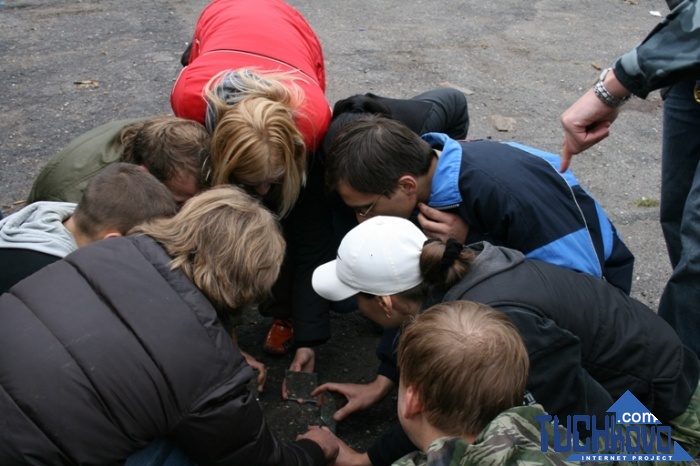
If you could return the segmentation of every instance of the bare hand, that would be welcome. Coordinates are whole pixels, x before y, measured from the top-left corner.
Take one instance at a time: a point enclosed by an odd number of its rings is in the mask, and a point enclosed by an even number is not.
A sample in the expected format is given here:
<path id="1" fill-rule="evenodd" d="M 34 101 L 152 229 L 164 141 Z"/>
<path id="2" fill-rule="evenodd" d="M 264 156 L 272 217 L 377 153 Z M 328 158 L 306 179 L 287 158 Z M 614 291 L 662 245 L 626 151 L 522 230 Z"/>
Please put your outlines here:
<path id="1" fill-rule="evenodd" d="M 306 433 L 303 434 L 296 437 L 296 440 L 305 439 L 311 440 L 319 445 L 323 451 L 324 457 L 329 463 L 333 463 L 339 455 L 340 447 L 339 439 L 326 427 L 310 426 Z"/>
<path id="2" fill-rule="evenodd" d="M 387 395 L 394 386 L 394 383 L 389 379 L 380 375 L 372 383 L 368 384 L 332 383 L 326 383 L 320 386 L 310 394 L 315 397 L 327 391 L 339 393 L 346 397 L 348 401 L 346 405 L 341 408 L 333 415 L 333 419 L 338 423 L 354 412 L 366 409 L 377 403 Z"/>
<path id="3" fill-rule="evenodd" d="M 561 121 L 564 131 L 561 156 L 562 160 L 560 171 L 564 172 L 568 169 L 572 156 L 577 154 L 589 148 L 608 136 L 610 127 L 617 117 L 620 109 L 607 106 L 599 99 L 591 89 L 562 114 Z"/>
<path id="4" fill-rule="evenodd" d="M 250 367 L 254 370 L 258 372 L 256 379 L 257 385 L 258 383 L 257 390 L 260 394 L 263 392 L 266 380 L 267 374 L 267 370 L 266 366 L 262 363 L 256 360 L 253 356 L 248 353 L 241 350 L 241 353 Z"/>
<path id="5" fill-rule="evenodd" d="M 333 464 L 335 466 L 372 466 L 372 464 L 367 453 L 360 453 L 349 447 L 346 443 L 339 439 L 337 439 L 340 447 L 340 450 L 337 458 Z"/>
<path id="6" fill-rule="evenodd" d="M 417 218 L 422 230 L 427 237 L 437 239 L 445 243 L 451 238 L 463 243 L 465 242 L 469 229 L 468 225 L 464 221 L 459 215 L 438 210 L 420 202 L 418 206 L 420 212 Z"/>
<path id="7" fill-rule="evenodd" d="M 294 358 L 290 366 L 289 370 L 293 372 L 313 372 L 315 365 L 315 351 L 311 348 L 305 347 L 301 347 L 296 350 Z M 282 386 L 282 399 L 287 400 L 288 398 L 288 393 L 286 387 L 286 380 L 284 380 Z"/>

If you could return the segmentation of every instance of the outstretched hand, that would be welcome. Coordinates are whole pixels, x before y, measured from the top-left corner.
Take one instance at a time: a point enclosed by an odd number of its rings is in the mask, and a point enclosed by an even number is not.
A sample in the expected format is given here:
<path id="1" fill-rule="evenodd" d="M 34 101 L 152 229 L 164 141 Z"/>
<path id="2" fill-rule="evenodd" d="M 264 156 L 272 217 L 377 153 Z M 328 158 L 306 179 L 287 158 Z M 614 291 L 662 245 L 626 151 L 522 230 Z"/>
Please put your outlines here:
<path id="1" fill-rule="evenodd" d="M 344 396 L 348 401 L 346 405 L 336 411 L 332 418 L 337 422 L 340 422 L 352 413 L 366 409 L 376 404 L 387 395 L 390 390 L 394 387 L 394 383 L 389 379 L 380 375 L 372 383 L 368 384 L 336 383 L 326 383 L 321 385 L 312 392 L 311 396 L 318 396 L 327 391 L 338 393 Z"/>
<path id="2" fill-rule="evenodd" d="M 577 154 L 593 146 L 608 136 L 610 127 L 617 117 L 620 109 L 607 106 L 596 96 L 594 91 L 591 89 L 578 100 L 561 115 L 561 121 L 564 131 L 561 156 L 562 160 L 560 171 L 564 172 L 568 169 L 572 156 Z"/>

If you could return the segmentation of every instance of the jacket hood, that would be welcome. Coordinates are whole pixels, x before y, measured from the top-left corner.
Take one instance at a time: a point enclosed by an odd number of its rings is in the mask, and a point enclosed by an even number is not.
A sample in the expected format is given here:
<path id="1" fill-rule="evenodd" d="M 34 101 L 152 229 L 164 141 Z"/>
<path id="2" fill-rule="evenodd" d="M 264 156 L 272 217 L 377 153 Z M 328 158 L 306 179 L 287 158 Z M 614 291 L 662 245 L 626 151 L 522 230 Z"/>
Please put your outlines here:
<path id="1" fill-rule="evenodd" d="M 494 276 L 511 269 L 522 263 L 525 259 L 522 253 L 516 250 L 493 245 L 487 242 L 479 242 L 465 247 L 475 253 L 476 257 L 468 274 L 457 284 L 448 291 L 444 297 L 444 301 L 459 300 L 468 290 L 482 282 Z"/>
<path id="2" fill-rule="evenodd" d="M 63 221 L 72 215 L 76 207 L 76 203 L 52 202 L 38 202 L 29 205 L 17 212 L 5 218 L 0 221 L 0 248 L 14 248 L 31 250 L 59 257 L 63 257 L 77 249 L 77 245 L 73 236 L 63 225 Z"/>

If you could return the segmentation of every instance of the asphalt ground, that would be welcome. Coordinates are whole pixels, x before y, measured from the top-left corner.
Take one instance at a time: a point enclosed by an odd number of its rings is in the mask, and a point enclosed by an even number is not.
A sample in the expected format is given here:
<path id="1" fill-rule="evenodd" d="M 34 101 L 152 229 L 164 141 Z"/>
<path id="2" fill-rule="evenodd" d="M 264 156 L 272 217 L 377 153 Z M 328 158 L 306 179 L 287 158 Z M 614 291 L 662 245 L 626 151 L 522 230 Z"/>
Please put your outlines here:
<path id="1" fill-rule="evenodd" d="M 469 137 L 518 142 L 557 153 L 563 139 L 558 116 L 592 84 L 602 69 L 641 40 L 667 12 L 664 0 L 546 0 L 536 1 L 420 0 L 408 2 L 399 0 L 309 1 L 295 0 L 289 2 L 308 19 L 322 42 L 326 59 L 329 103 L 356 93 L 372 92 L 391 97 L 409 97 L 429 89 L 450 84 L 467 93 L 471 122 Z M 19 209 L 41 167 L 75 136 L 111 120 L 170 113 L 169 92 L 180 69 L 179 58 L 191 36 L 197 16 L 207 2 L 202 0 L 16 0 L 0 1 L 0 205 L 5 214 Z M 635 99 L 625 106 L 609 138 L 573 160 L 572 168 L 583 186 L 601 203 L 637 259 L 632 295 L 655 308 L 671 270 L 659 225 L 661 101 L 657 92 L 645 100 Z M 334 338 L 318 350 L 317 367 L 320 380 L 372 381 L 377 364 L 372 352 L 379 334 L 366 320 L 354 313 L 333 316 Z M 269 387 L 260 399 L 272 424 L 284 438 L 294 438 L 316 414 L 314 409 L 281 402 L 278 391 L 290 357 L 274 358 L 262 354 L 260 343 L 269 321 L 254 314 L 247 315 L 241 331 L 241 344 L 270 367 Z M 364 448 L 394 419 L 395 397 L 389 397 L 385 402 L 338 425 L 338 434 L 356 448 Z"/>

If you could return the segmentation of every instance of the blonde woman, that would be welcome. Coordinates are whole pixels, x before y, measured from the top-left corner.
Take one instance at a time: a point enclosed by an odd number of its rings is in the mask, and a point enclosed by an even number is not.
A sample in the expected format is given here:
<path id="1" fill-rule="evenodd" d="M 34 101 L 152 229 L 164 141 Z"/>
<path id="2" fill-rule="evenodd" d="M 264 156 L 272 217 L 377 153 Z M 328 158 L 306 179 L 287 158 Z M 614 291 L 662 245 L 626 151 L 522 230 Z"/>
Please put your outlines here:
<path id="1" fill-rule="evenodd" d="M 194 464 L 323 465 L 337 454 L 338 445 L 327 430 L 311 429 L 294 442 L 281 442 L 267 425 L 260 406 L 245 387 L 254 374 L 221 322 L 238 309 L 262 301 L 277 278 L 285 247 L 275 216 L 239 188 L 219 186 L 189 200 L 174 218 L 157 220 L 135 228 L 129 236 L 100 241 L 84 247 L 26 279 L 0 297 L 0 354 L 13 356 L 0 359 L 0 409 L 4 418 L 0 438 L 0 464 L 42 463 L 47 464 Z"/>
<path id="2" fill-rule="evenodd" d="M 184 67 L 171 93 L 171 105 L 176 115 L 204 123 L 212 134 L 211 170 L 207 178 L 212 185 L 231 184 L 242 186 L 250 193 L 263 198 L 265 205 L 280 216 L 289 249 L 280 279 L 273 292 L 274 299 L 260 308 L 264 314 L 275 318 L 264 344 L 266 351 L 282 355 L 296 347 L 292 370 L 313 371 L 315 362 L 314 346 L 325 342 L 330 336 L 329 305 L 311 288 L 311 275 L 314 268 L 332 257 L 334 247 L 330 204 L 325 195 L 323 166 L 314 154 L 321 144 L 330 121 L 331 109 L 325 97 L 326 77 L 321 44 L 307 21 L 293 8 L 282 0 L 215 0 L 205 8 L 198 20 L 191 43 L 182 59 Z"/>

